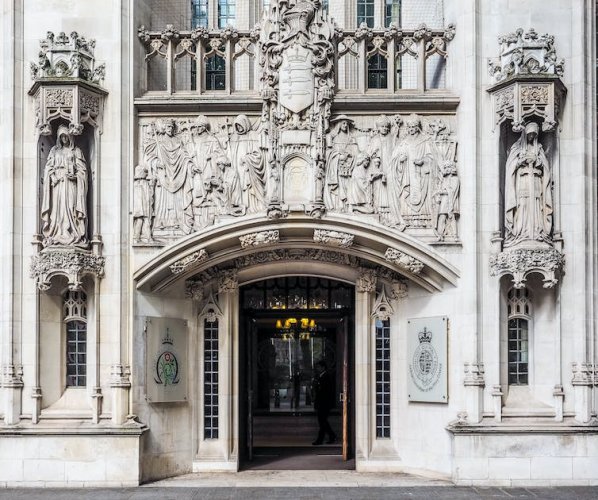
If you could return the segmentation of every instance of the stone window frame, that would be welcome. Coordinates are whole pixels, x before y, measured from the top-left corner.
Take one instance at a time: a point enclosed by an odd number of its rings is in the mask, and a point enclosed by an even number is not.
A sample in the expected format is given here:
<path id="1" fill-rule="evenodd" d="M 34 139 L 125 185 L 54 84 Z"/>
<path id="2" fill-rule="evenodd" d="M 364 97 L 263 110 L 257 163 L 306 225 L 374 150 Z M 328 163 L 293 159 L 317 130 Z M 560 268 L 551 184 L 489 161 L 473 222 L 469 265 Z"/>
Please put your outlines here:
<path id="1" fill-rule="evenodd" d="M 237 18 L 237 0 L 217 0 L 217 25 L 220 30 L 229 26 L 235 26 Z M 232 9 L 232 15 L 231 12 L 231 7 Z"/>
<path id="2" fill-rule="evenodd" d="M 530 290 L 526 287 L 520 288 L 511 287 L 507 292 L 507 307 L 506 324 L 504 330 L 506 349 L 505 355 L 506 359 L 505 367 L 506 373 L 505 379 L 509 387 L 515 386 L 522 387 L 528 387 L 532 385 L 533 373 L 531 368 L 533 355 L 531 347 L 533 335 L 533 320 L 532 297 Z M 523 330 L 520 325 L 523 321 L 527 329 L 526 347 L 527 361 L 527 383 L 511 382 L 511 365 L 514 363 L 518 365 L 522 363 L 519 359 L 515 362 L 511 362 L 508 355 L 512 352 L 518 353 L 523 352 L 519 348 L 522 341 L 519 334 Z M 511 351 L 510 346 L 511 342 L 517 342 L 518 349 Z M 510 325 L 512 320 L 517 320 L 517 328 L 512 329 Z M 519 379 L 519 369 L 517 365 L 516 375 Z M 513 333 L 517 334 L 515 338 L 510 335 Z"/>
<path id="3" fill-rule="evenodd" d="M 81 290 L 68 290 L 62 294 L 62 307 L 63 311 L 62 328 L 64 341 L 63 348 L 65 355 L 64 365 L 65 373 L 64 377 L 65 387 L 78 389 L 87 387 L 88 375 L 88 356 L 89 352 L 88 345 L 89 340 L 88 329 L 88 297 L 85 291 Z M 74 366 L 75 370 L 75 374 L 69 374 L 69 366 Z M 74 333 L 74 340 L 69 339 L 69 333 Z M 83 356 L 85 361 L 79 362 L 79 356 Z M 72 355 L 76 356 L 71 364 L 70 360 Z M 82 345 L 86 347 L 80 351 Z M 74 351 L 68 348 L 74 347 Z"/>

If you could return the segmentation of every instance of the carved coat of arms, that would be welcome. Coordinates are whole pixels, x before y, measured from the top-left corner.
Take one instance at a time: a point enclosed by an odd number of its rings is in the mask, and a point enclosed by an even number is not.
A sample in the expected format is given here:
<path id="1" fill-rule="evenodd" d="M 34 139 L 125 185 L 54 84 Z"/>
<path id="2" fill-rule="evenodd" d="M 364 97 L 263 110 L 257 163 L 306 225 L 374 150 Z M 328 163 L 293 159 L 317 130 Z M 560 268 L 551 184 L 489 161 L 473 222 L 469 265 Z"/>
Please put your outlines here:
<path id="1" fill-rule="evenodd" d="M 295 44 L 284 51 L 283 58 L 279 73 L 280 79 L 279 86 L 280 104 L 295 113 L 299 113 L 312 105 L 314 101 L 314 77 L 312 69 L 312 55 L 310 51 L 300 45 Z"/>

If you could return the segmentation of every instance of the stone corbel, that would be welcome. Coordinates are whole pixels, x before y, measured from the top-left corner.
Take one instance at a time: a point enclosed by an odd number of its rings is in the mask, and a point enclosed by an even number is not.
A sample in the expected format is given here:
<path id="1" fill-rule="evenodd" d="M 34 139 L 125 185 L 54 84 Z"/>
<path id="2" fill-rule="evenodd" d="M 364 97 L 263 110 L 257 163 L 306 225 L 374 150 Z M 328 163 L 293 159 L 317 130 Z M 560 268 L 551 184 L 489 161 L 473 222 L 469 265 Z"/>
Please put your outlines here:
<path id="1" fill-rule="evenodd" d="M 508 249 L 496 254 L 490 255 L 490 275 L 495 276 L 512 275 L 514 288 L 524 288 L 526 280 L 529 274 L 536 272 L 543 276 L 543 284 L 544 288 L 552 288 L 558 283 L 558 279 L 564 267 L 565 261 L 565 256 L 553 247 L 541 247 L 534 249 L 527 249 L 523 248 L 513 249 Z"/>
<path id="2" fill-rule="evenodd" d="M 239 237 L 239 239 L 241 244 L 241 248 L 245 249 L 271 245 L 279 243 L 280 237 L 279 230 L 268 230 L 247 234 Z"/>
<path id="3" fill-rule="evenodd" d="M 59 248 L 47 248 L 32 257 L 30 268 L 30 276 L 34 279 L 37 286 L 41 291 L 46 291 L 50 289 L 52 278 L 56 276 L 64 276 L 68 281 L 69 290 L 79 290 L 82 284 L 82 280 L 85 275 L 91 275 L 98 279 L 104 278 L 105 258 L 90 251 L 76 248 L 64 247 Z"/>

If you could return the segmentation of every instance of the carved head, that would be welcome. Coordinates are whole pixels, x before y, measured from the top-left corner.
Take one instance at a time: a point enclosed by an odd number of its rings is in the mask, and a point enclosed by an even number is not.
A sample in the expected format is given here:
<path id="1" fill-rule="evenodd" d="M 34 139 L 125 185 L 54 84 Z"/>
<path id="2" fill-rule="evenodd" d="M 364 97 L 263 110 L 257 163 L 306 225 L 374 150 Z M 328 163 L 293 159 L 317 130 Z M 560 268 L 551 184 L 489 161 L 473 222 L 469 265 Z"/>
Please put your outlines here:
<path id="1" fill-rule="evenodd" d="M 390 131 L 391 125 L 390 121 L 386 115 L 382 115 L 375 121 L 377 131 L 381 135 L 387 135 Z"/>
<path id="2" fill-rule="evenodd" d="M 161 131 L 170 137 L 174 137 L 176 129 L 176 124 L 174 120 L 172 119 L 164 119 L 160 125 L 160 127 Z"/>
<path id="3" fill-rule="evenodd" d="M 57 146 L 62 147 L 71 147 L 73 144 L 72 137 L 67 126 L 63 125 L 60 125 L 57 132 Z"/>
<path id="4" fill-rule="evenodd" d="M 359 153 L 356 158 L 356 165 L 359 166 L 364 166 L 362 167 L 366 169 L 369 167 L 371 158 L 368 154 L 364 153 Z"/>
<path id="5" fill-rule="evenodd" d="M 235 132 L 241 135 L 247 134 L 251 129 L 251 123 L 249 119 L 246 115 L 242 114 L 238 115 L 233 124 L 234 126 Z"/>
<path id="6" fill-rule="evenodd" d="M 210 130 L 210 125 L 208 119 L 205 115 L 199 115 L 191 126 L 192 130 L 193 130 L 199 135 L 200 135 Z"/>
<path id="7" fill-rule="evenodd" d="M 529 143 L 534 142 L 538 136 L 539 130 L 538 124 L 534 122 L 529 122 L 525 127 L 525 134 Z"/>
<path id="8" fill-rule="evenodd" d="M 290 37 L 300 32 L 306 33 L 309 25 L 312 21 L 314 17 L 316 9 L 313 0 L 299 0 L 296 4 L 285 12 L 283 16 L 284 21 L 290 29 Z"/>
<path id="9" fill-rule="evenodd" d="M 331 118 L 331 123 L 339 123 L 339 130 L 345 133 L 349 131 L 350 126 L 354 123 L 352 119 L 345 115 L 340 115 L 332 119 Z"/>
<path id="10" fill-rule="evenodd" d="M 409 135 L 416 135 L 420 133 L 421 131 L 421 122 L 418 116 L 412 113 L 406 121 L 407 131 Z"/>

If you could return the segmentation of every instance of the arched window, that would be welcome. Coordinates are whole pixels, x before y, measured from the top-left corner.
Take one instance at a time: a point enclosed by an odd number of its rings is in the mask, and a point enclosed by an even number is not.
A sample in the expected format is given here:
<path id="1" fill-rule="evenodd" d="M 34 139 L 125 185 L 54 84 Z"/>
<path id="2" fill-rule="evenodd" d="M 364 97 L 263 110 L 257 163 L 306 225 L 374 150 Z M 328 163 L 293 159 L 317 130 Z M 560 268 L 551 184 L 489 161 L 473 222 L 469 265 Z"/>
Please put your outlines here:
<path id="1" fill-rule="evenodd" d="M 87 351 L 87 297 L 84 291 L 69 291 L 65 293 L 63 300 L 63 314 L 66 333 L 66 387 L 86 387 Z"/>
<path id="2" fill-rule="evenodd" d="M 507 331 L 508 349 L 508 381 L 509 385 L 528 385 L 529 381 L 529 346 L 531 311 L 531 302 L 529 292 L 527 288 L 517 289 L 513 288 L 508 292 L 508 327 Z"/>

